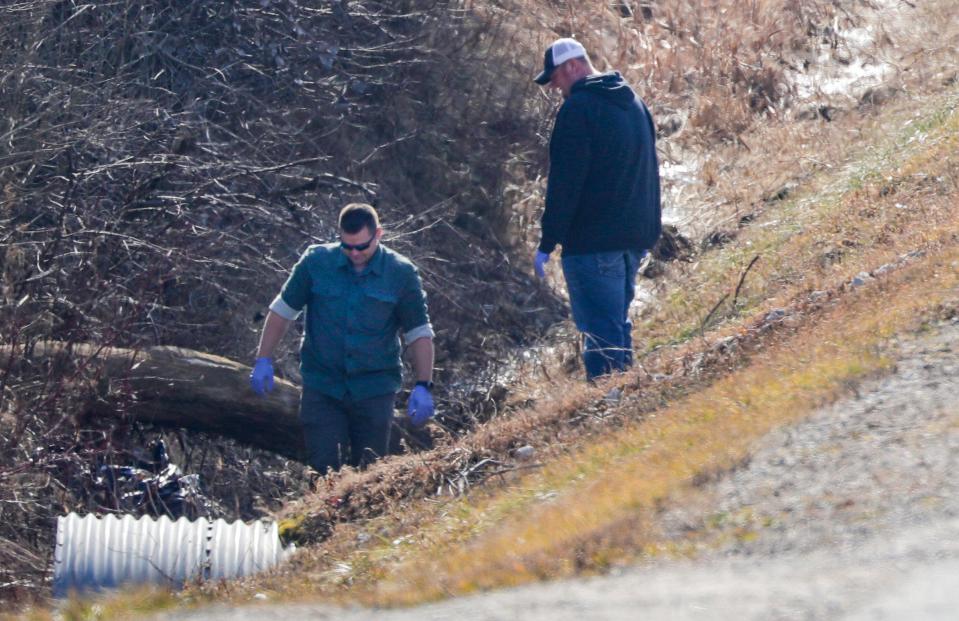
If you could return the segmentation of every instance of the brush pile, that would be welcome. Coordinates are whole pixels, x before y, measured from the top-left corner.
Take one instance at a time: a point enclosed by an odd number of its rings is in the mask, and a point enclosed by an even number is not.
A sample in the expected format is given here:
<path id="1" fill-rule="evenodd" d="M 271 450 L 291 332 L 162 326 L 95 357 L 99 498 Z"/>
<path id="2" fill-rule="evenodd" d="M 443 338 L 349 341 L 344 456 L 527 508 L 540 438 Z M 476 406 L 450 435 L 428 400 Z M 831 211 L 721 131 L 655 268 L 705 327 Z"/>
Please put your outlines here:
<path id="1" fill-rule="evenodd" d="M 455 373 L 478 380 L 490 352 L 524 343 L 560 316 L 556 296 L 529 286 L 528 275 L 512 266 L 497 214 L 509 148 L 536 138 L 521 88 L 504 98 L 463 96 L 472 78 L 461 69 L 490 54 L 482 38 L 500 33 L 497 23 L 479 24 L 452 1 L 298 3 L 286 0 L 226 3 L 177 0 L 124 1 L 97 5 L 65 0 L 29 0 L 0 7 L 0 137 L 0 262 L 3 298 L 0 333 L 13 354 L 0 361 L 0 585 L 4 596 L 43 584 L 54 516 L 69 510 L 110 511 L 96 482 L 104 467 L 134 463 L 159 434 L 137 428 L 75 424 L 105 390 L 122 405 L 126 391 L 122 378 L 106 377 L 97 354 L 78 356 L 67 374 L 40 363 L 21 365 L 41 339 L 133 348 L 156 344 L 187 346 L 244 361 L 251 359 L 264 309 L 305 245 L 333 239 L 336 213 L 345 202 L 373 202 L 385 217 L 390 242 L 422 266 L 448 380 Z M 224 517 L 249 519 L 261 515 L 307 484 L 301 468 L 284 460 L 193 433 L 168 439 L 173 461 L 196 473 Z M 284 369 L 295 380 L 294 339 L 289 339 Z M 531 322 L 526 307 L 551 307 Z"/>

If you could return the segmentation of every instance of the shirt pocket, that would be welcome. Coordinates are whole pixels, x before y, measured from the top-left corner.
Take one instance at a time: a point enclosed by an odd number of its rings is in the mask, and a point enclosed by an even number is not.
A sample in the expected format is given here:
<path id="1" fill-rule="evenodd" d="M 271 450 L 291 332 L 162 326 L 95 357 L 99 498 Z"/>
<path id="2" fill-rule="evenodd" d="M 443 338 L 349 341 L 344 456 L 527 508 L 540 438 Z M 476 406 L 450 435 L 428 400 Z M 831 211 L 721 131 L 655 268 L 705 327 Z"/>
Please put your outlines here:
<path id="1" fill-rule="evenodd" d="M 395 323 L 394 318 L 398 300 L 397 294 L 389 291 L 379 290 L 368 290 L 364 292 L 362 307 L 358 311 L 358 323 L 361 329 L 370 333 L 381 333 L 387 331 Z"/>
<path id="2" fill-rule="evenodd" d="M 341 322 L 345 319 L 345 300 L 343 288 L 328 282 L 317 281 L 312 284 L 310 304 L 316 316 L 321 317 L 324 321 Z"/>

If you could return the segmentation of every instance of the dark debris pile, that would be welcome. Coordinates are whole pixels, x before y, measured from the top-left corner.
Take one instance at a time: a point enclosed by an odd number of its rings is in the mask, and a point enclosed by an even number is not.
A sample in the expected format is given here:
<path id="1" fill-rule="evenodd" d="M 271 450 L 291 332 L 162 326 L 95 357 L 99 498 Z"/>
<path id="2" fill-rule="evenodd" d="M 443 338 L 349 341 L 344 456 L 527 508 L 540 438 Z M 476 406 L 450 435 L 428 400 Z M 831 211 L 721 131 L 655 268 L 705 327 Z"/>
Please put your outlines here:
<path id="1" fill-rule="evenodd" d="M 123 379 L 106 377 L 96 356 L 77 362 L 70 374 L 17 372 L 12 361 L 41 339 L 114 346 L 179 345 L 247 361 L 253 353 L 263 311 L 306 244 L 332 240 L 334 216 L 345 202 L 360 200 L 376 204 L 388 228 L 389 244 L 412 257 L 422 268 L 441 354 L 439 384 L 475 392 L 490 376 L 499 351 L 528 342 L 560 316 L 560 303 L 547 289 L 531 286 L 527 266 L 514 260 L 516 241 L 503 234 L 510 216 L 503 189 L 516 172 L 504 170 L 511 152 L 543 152 L 534 142 L 543 115 L 523 89 L 475 92 L 475 84 L 522 68 L 495 62 L 498 50 L 515 54 L 520 44 L 505 17 L 474 19 L 466 4 L 450 0 L 353 0 L 349 2 L 138 0 L 93 4 L 69 0 L 25 0 L 0 6 L 0 337 L 6 352 L 0 359 L 0 599 L 26 597 L 47 579 L 55 516 L 68 511 L 126 511 L 243 518 L 259 517 L 308 486 L 309 477 L 297 464 L 203 435 L 76 422 L 106 383 L 112 394 L 124 394 Z M 468 403 L 448 426 L 462 430 L 473 417 Z M 140 455 L 162 440 L 170 461 Z M 544 162 L 525 158 L 518 164 L 534 178 Z M 292 337 L 282 367 L 295 369 Z M 448 405 L 458 401 L 455 394 L 442 395 Z"/>

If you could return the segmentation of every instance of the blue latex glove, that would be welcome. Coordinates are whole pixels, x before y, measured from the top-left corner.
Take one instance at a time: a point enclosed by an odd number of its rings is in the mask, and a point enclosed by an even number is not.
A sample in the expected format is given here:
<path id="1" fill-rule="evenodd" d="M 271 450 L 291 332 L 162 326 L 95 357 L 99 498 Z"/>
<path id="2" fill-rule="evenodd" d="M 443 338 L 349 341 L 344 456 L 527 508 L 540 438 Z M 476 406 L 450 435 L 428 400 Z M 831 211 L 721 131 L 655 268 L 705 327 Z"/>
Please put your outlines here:
<path id="1" fill-rule="evenodd" d="M 544 268 L 546 263 L 549 261 L 549 254 L 541 251 L 537 251 L 534 260 L 534 269 L 536 274 L 540 279 L 545 278 L 545 272 Z"/>
<path id="2" fill-rule="evenodd" d="M 408 403 L 408 413 L 414 426 L 419 427 L 425 424 L 434 414 L 434 404 L 432 396 L 428 388 L 422 385 L 416 385 L 411 393 Z"/>
<path id="3" fill-rule="evenodd" d="M 271 359 L 267 357 L 261 357 L 256 359 L 253 369 L 250 375 L 250 383 L 251 387 L 256 394 L 261 395 L 271 391 L 274 387 L 274 372 Z"/>

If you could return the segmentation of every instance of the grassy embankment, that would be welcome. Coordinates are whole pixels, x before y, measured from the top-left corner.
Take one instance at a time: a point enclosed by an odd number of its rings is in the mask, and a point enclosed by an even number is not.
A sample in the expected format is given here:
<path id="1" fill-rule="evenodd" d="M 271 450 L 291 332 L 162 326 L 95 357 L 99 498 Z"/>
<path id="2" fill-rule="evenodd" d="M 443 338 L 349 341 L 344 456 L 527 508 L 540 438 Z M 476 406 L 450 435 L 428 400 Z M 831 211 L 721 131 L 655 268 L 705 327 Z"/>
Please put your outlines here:
<path id="1" fill-rule="evenodd" d="M 681 497 L 698 483 L 741 462 L 759 437 L 850 391 L 861 380 L 889 369 L 895 358 L 889 339 L 915 331 L 938 317 L 955 314 L 959 296 L 959 221 L 954 209 L 959 188 L 959 114 L 955 95 L 908 119 L 902 110 L 874 122 L 875 128 L 900 127 L 890 136 L 878 129 L 871 148 L 864 149 L 856 164 L 823 172 L 807 191 L 762 214 L 729 245 L 707 254 L 670 289 L 661 305 L 647 314 L 638 329 L 652 358 L 667 359 L 670 349 L 707 349 L 729 337 L 754 344 L 730 359 L 731 369 L 718 379 L 646 416 L 633 416 L 630 424 L 610 435 L 552 450 L 540 469 L 461 499 L 415 503 L 363 524 L 343 525 L 325 545 L 305 551 L 291 572 L 226 587 L 186 592 L 186 599 L 223 595 L 246 601 L 254 590 L 294 599 L 318 596 L 386 605 L 409 604 L 450 595 L 591 571 L 650 555 L 683 553 L 684 543 L 658 539 L 655 521 L 658 506 Z M 64 611 L 65 618 L 132 617 L 181 599 L 160 593 L 139 591 L 103 603 L 76 602 Z M 626 415 L 650 380 L 638 372 L 624 379 L 625 397 L 619 409 Z M 861 288 L 847 286 L 861 271 L 871 271 L 920 251 Z M 784 318 L 766 330 L 760 318 L 773 308 L 787 309 Z M 534 406 L 547 409 L 583 396 L 571 393 Z M 759 255 L 733 304 L 732 295 L 744 268 Z M 699 336 L 704 318 L 723 297 L 703 334 Z"/>
<path id="2" fill-rule="evenodd" d="M 863 151 L 857 162 L 819 178 L 816 186 L 827 190 L 798 197 L 761 217 L 728 246 L 706 255 L 638 330 L 649 342 L 707 347 L 733 336 L 746 344 L 752 333 L 766 332 L 760 344 L 746 349 L 723 377 L 604 437 L 568 446 L 536 471 L 456 500 L 417 502 L 365 523 L 342 525 L 327 543 L 303 552 L 292 571 L 239 584 L 188 591 L 184 599 L 152 591 L 137 591 L 102 603 L 75 602 L 65 611 L 67 619 L 129 617 L 185 599 L 199 602 L 215 595 L 245 602 L 255 590 L 285 599 L 321 598 L 384 605 L 410 604 L 473 591 L 595 571 L 645 557 L 687 553 L 692 543 L 660 539 L 656 526 L 657 509 L 664 503 L 676 502 L 704 481 L 743 462 L 755 441 L 777 426 L 788 424 L 853 389 L 863 379 L 883 373 L 896 362 L 892 341 L 959 312 L 959 217 L 954 210 L 959 190 L 959 112 L 955 93 L 921 114 L 907 118 L 902 111 L 873 125 L 902 128 Z M 714 315 L 718 326 L 697 336 L 704 315 L 737 285 L 743 268 L 756 254 L 760 256 L 740 292 L 738 306 L 722 305 Z M 629 410 L 643 378 L 639 373 L 626 378 L 622 410 Z M 856 288 L 848 285 L 853 276 L 886 265 L 897 266 Z M 757 319 L 776 307 L 787 312 L 773 327 Z"/>
<path id="3" fill-rule="evenodd" d="M 787 309 L 784 318 L 721 379 L 603 438 L 570 446 L 535 472 L 454 501 L 424 500 L 363 524 L 343 525 L 327 544 L 303 552 L 293 571 L 220 588 L 187 591 L 186 600 L 202 601 L 215 594 L 245 601 L 253 589 L 292 599 L 318 596 L 386 605 L 408 604 L 479 590 L 592 571 L 651 555 L 684 553 L 684 543 L 658 539 L 655 521 L 658 506 L 684 496 L 700 482 L 743 461 L 755 441 L 774 428 L 797 420 L 817 407 L 846 393 L 863 379 L 887 371 L 895 362 L 889 339 L 917 330 L 938 317 L 955 315 L 959 301 L 959 215 L 954 211 L 959 191 L 959 113 L 955 94 L 908 118 L 902 110 L 873 124 L 902 128 L 865 149 L 855 163 L 817 178 L 818 193 L 801 195 L 761 217 L 726 247 L 703 256 L 638 328 L 649 348 L 666 343 L 704 347 L 730 337 L 748 340 L 760 317 L 773 308 Z M 138 590 L 97 604 L 75 601 L 63 611 L 65 618 L 121 618 L 184 601 L 163 592 Z M 712 316 L 716 327 L 698 336 L 704 316 L 737 285 L 744 266 L 759 255 L 735 302 L 722 304 Z M 847 285 L 855 275 L 891 263 L 899 266 L 858 288 Z M 626 378 L 622 409 L 628 411 L 642 379 L 639 373 Z M 812 291 L 822 291 L 823 303 L 808 303 Z"/>
<path id="4" fill-rule="evenodd" d="M 793 422 L 851 390 L 861 380 L 888 370 L 895 361 L 889 339 L 920 329 L 929 321 L 954 314 L 959 302 L 959 218 L 954 209 L 959 189 L 959 116 L 954 95 L 921 118 L 886 118 L 904 127 L 864 152 L 858 163 L 831 174 L 823 194 L 798 198 L 761 218 L 732 244 L 706 256 L 637 332 L 649 335 L 650 342 L 682 342 L 697 332 L 711 306 L 737 285 L 742 268 L 756 255 L 761 256 L 740 292 L 738 306 L 718 310 L 722 324 L 706 335 L 711 343 L 756 331 L 757 319 L 776 307 L 787 310 L 781 324 L 728 375 L 603 439 L 573 448 L 564 456 L 544 464 L 541 470 L 471 497 L 451 502 L 426 501 L 413 508 L 339 532 L 321 552 L 307 556 L 298 572 L 304 579 L 286 587 L 267 579 L 258 584 L 291 594 L 314 590 L 382 605 L 403 604 L 604 568 L 648 555 L 682 550 L 682 544 L 657 540 L 655 522 L 657 507 L 747 458 L 751 444 L 775 427 Z M 854 276 L 888 265 L 897 266 L 858 287 L 848 285 Z M 638 376 L 627 380 L 624 408 L 630 408 L 630 390 Z M 356 549 L 357 538 L 371 542 Z"/>
<path id="5" fill-rule="evenodd" d="M 219 588 L 187 591 L 185 599 L 152 590 L 136 590 L 100 603 L 74 601 L 61 612 L 66 619 L 127 618 L 187 600 L 202 601 L 215 594 L 245 601 L 254 590 L 292 599 L 318 596 L 386 605 L 409 604 L 478 590 L 593 571 L 644 557 L 685 552 L 685 544 L 657 538 L 656 507 L 681 497 L 700 482 L 743 461 L 755 441 L 774 428 L 794 421 L 848 391 L 863 379 L 883 372 L 896 362 L 889 339 L 918 330 L 937 317 L 955 316 L 959 302 L 959 216 L 954 209 L 959 195 L 959 114 L 955 93 L 919 115 L 894 114 L 873 124 L 902 128 L 863 151 L 856 163 L 817 178 L 815 185 L 826 190 L 795 198 L 761 217 L 726 247 L 705 255 L 638 329 L 649 347 L 665 343 L 704 347 L 732 336 L 747 342 L 760 317 L 773 308 L 787 309 L 784 318 L 722 378 L 601 439 L 572 445 L 537 471 L 457 500 L 419 502 L 363 524 L 343 525 L 328 543 L 304 552 L 292 571 Z M 735 306 L 724 303 L 713 315 L 716 327 L 697 336 L 706 313 L 738 284 L 742 269 L 757 255 L 761 257 L 747 276 Z M 891 263 L 899 266 L 858 288 L 847 285 L 855 275 Z M 628 411 L 642 379 L 639 373 L 626 378 L 622 409 Z M 823 291 L 823 303 L 808 303 L 812 291 Z"/>

